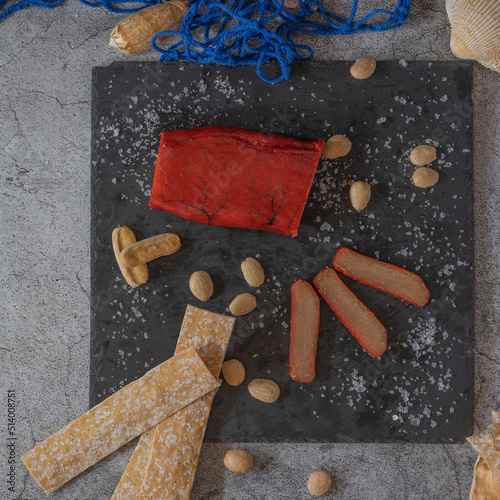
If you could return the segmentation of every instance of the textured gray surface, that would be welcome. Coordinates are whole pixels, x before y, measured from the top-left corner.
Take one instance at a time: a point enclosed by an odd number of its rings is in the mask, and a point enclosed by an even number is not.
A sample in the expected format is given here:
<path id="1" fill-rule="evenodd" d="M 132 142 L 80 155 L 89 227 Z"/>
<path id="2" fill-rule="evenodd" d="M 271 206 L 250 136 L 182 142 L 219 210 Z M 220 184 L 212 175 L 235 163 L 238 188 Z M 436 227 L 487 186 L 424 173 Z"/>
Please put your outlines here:
<path id="1" fill-rule="evenodd" d="M 110 30 L 120 16 L 87 8 L 73 1 L 54 11 L 33 9 L 18 13 L 0 24 L 0 255 L 0 319 L 2 323 L 0 354 L 1 422 L 0 499 L 39 500 L 46 496 L 28 475 L 18 457 L 88 408 L 89 278 L 90 68 L 125 58 L 107 46 Z M 335 486 L 327 498 L 350 499 L 467 499 L 475 455 L 468 445 L 438 446 L 369 445 L 246 445 L 255 454 L 256 466 L 246 477 L 225 472 L 220 462 L 227 446 L 211 444 L 204 446 L 192 499 L 307 499 L 305 485 L 309 472 L 320 467 L 333 473 Z M 476 427 L 482 428 L 489 424 L 491 409 L 498 409 L 499 357 L 496 308 L 500 305 L 500 260 L 495 249 L 500 235 L 499 203 L 500 171 L 500 76 L 478 66 L 475 70 L 476 345 Z M 379 34 L 364 34 L 347 38 L 307 39 L 316 48 L 316 59 L 351 59 L 369 55 L 379 59 L 451 59 L 443 0 L 415 1 L 411 20 L 400 30 Z M 132 451 L 131 444 L 54 494 L 53 499 L 76 500 L 103 500 L 110 497 Z M 6 490 L 7 389 L 16 391 L 16 493 Z M 351 1 L 334 2 L 337 10 Z M 157 60 L 156 53 L 137 58 Z M 375 5 L 392 3 L 382 0 Z"/>

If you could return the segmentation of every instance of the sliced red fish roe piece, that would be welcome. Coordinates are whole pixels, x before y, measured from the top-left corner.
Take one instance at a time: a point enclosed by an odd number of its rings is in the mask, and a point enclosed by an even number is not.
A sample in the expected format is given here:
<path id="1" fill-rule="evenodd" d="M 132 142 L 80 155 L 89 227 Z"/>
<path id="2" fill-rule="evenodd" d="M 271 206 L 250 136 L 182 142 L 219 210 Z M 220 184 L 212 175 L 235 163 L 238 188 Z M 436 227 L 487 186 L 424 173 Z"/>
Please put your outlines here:
<path id="1" fill-rule="evenodd" d="M 417 275 L 401 267 L 372 258 L 358 253 L 345 247 L 341 247 L 336 253 L 333 263 L 334 268 L 348 277 L 380 290 L 412 304 L 421 307 L 427 304 L 430 294 L 422 279 Z"/>
<path id="2" fill-rule="evenodd" d="M 332 268 L 326 268 L 314 277 L 314 283 L 319 293 L 328 304 L 335 314 L 348 329 L 365 350 L 374 358 L 381 356 L 385 352 L 387 345 L 387 336 L 386 329 L 376 317 L 372 311 L 365 306 L 347 287 Z"/>
<path id="3" fill-rule="evenodd" d="M 229 127 L 207 127 L 195 129 L 184 129 L 162 133 L 149 207 L 164 210 L 193 221 L 211 225 L 256 229 L 296 236 L 309 191 L 324 144 L 324 140 L 310 140 Z"/>
<path id="4" fill-rule="evenodd" d="M 316 375 L 315 368 L 315 364 L 320 317 L 320 300 L 313 287 L 307 281 L 299 280 L 292 284 L 290 349 L 289 354 L 290 374 L 291 378 L 296 381 L 302 383 L 308 383 L 313 381 Z"/>

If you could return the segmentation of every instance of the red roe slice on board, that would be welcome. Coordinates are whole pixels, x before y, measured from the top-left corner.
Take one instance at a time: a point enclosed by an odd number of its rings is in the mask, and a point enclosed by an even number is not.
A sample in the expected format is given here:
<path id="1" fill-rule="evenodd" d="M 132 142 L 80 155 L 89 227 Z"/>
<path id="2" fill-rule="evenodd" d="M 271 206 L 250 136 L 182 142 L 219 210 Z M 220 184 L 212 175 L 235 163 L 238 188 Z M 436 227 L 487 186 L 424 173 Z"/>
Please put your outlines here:
<path id="1" fill-rule="evenodd" d="M 375 358 L 381 356 L 385 351 L 387 347 L 387 336 L 386 329 L 376 317 L 372 311 L 351 292 L 332 268 L 326 268 L 315 276 L 314 283 L 319 293 L 328 304 L 335 314 L 348 329 L 369 355 Z"/>
<path id="2" fill-rule="evenodd" d="M 421 307 L 427 304 L 430 294 L 422 279 L 417 275 L 401 267 L 372 258 L 358 253 L 345 247 L 341 247 L 336 253 L 334 258 L 333 265 L 336 270 L 341 272 L 346 276 L 373 287 L 403 300 L 417 306 Z"/>
<path id="3" fill-rule="evenodd" d="M 309 383 L 313 381 L 316 375 L 315 368 L 315 361 L 316 357 L 320 318 L 320 300 L 313 287 L 307 281 L 299 280 L 292 285 L 291 311 L 291 325 L 289 359 L 290 369 L 290 377 L 294 380 L 301 383 Z"/>
<path id="4" fill-rule="evenodd" d="M 296 236 L 309 191 L 324 144 L 324 140 L 310 140 L 229 127 L 207 127 L 195 129 L 184 129 L 162 133 L 149 207 L 164 210 L 193 221 L 211 225 L 256 229 Z"/>

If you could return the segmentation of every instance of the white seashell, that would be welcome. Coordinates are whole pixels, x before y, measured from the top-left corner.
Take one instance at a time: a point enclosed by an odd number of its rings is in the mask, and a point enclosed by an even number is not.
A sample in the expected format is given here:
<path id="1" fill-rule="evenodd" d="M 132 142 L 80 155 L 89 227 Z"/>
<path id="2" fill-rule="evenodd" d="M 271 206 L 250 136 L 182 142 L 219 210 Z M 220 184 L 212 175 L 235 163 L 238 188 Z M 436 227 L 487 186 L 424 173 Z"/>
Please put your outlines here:
<path id="1" fill-rule="evenodd" d="M 450 47 L 455 56 L 464 59 L 469 59 L 477 61 L 481 64 L 495 71 L 500 72 L 500 2 L 496 0 L 446 0 L 446 7 L 451 28 L 451 36 Z"/>
<path id="2" fill-rule="evenodd" d="M 475 500 L 496 499 L 500 498 L 500 482 L 494 481 L 492 471 L 487 467 L 483 458 L 479 457 L 474 468 L 474 476 L 469 498 L 469 500 Z"/>
<path id="3" fill-rule="evenodd" d="M 500 412 L 493 412 L 492 416 L 494 423 L 491 425 L 484 431 L 477 435 L 467 438 L 467 440 L 473 447 L 484 461 L 484 464 L 493 472 L 493 480 L 500 483 Z"/>

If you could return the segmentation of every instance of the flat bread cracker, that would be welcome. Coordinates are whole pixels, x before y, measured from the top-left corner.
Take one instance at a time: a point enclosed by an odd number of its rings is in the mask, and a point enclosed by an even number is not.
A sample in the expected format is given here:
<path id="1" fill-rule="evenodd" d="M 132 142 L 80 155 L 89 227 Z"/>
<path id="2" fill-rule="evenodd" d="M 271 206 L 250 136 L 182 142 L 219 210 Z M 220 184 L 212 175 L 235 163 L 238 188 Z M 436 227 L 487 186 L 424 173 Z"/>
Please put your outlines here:
<path id="1" fill-rule="evenodd" d="M 124 473 L 123 474 L 117 487 L 115 490 L 111 500 L 123 500 L 136 499 L 140 491 L 140 487 L 146 468 L 148 460 L 150 447 L 152 442 L 156 426 L 142 434 L 131 458 Z"/>
<path id="2" fill-rule="evenodd" d="M 145 446 L 137 447 L 115 492 L 112 500 L 165 499 L 189 499 L 213 398 L 217 394 L 214 390 L 155 427 L 153 440 L 148 451 Z M 196 348 L 204 362 L 215 377 L 219 376 L 229 340 L 234 326 L 235 318 L 213 313 L 188 304 L 182 325 L 177 346 L 176 353 L 192 347 Z M 135 469 L 137 464 L 141 464 L 141 476 Z M 142 469 L 144 461 L 148 461 L 146 468 Z M 137 476 L 142 477 L 142 481 L 137 481 Z"/>
<path id="3" fill-rule="evenodd" d="M 213 399 L 217 391 L 215 390 L 189 405 L 156 426 L 152 443 L 149 452 L 147 468 L 144 470 L 140 493 L 137 500 L 189 500 L 194 481 L 199 457 L 211 409 Z"/>
<path id="4" fill-rule="evenodd" d="M 207 368 L 194 348 L 183 351 L 148 372 L 141 378 L 129 384 L 75 420 L 24 455 L 21 459 L 35 479 L 48 495 L 52 492 L 120 447 L 202 396 L 216 389 L 220 383 Z"/>
<path id="5" fill-rule="evenodd" d="M 236 318 L 214 313 L 194 306 L 188 305 L 186 309 L 175 352 L 176 355 L 185 350 L 194 348 L 197 352 L 207 367 L 215 378 L 219 377 L 229 341 L 233 330 Z"/>

